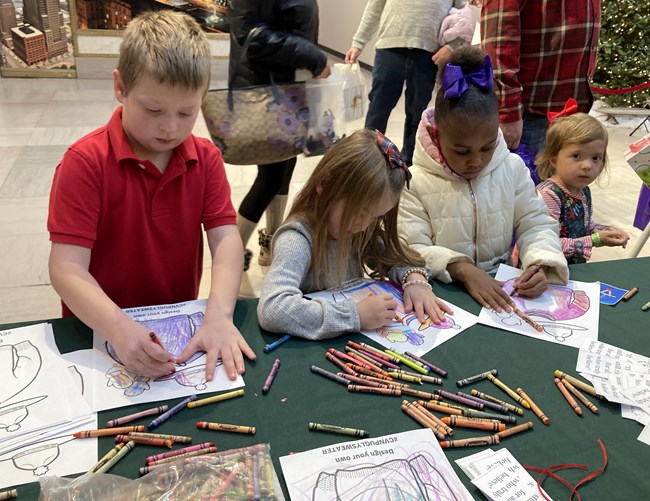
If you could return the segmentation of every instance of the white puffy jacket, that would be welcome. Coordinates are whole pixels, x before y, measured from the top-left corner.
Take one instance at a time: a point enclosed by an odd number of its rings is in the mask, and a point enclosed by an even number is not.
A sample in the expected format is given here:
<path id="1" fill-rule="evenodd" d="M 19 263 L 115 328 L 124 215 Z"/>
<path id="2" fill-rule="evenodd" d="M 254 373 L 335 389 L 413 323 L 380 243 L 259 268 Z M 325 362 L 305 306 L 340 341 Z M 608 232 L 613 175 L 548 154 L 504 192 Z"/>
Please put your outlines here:
<path id="1" fill-rule="evenodd" d="M 557 221 L 550 216 L 544 202 L 536 196 L 535 189 L 527 168 L 519 156 L 509 152 L 500 131 L 495 152 L 490 162 L 475 180 L 466 181 L 441 164 L 441 157 L 426 129 L 427 122 L 433 125 L 433 109 L 425 110 L 419 127 L 413 160 L 411 188 L 402 192 L 399 213 L 400 238 L 422 254 L 436 278 L 444 282 L 453 281 L 446 268 L 448 264 L 463 261 L 473 263 L 487 272 L 493 272 L 499 264 L 509 262 L 513 231 L 524 269 L 536 264 L 552 267 L 548 281 L 565 284 L 569 277 L 568 266 L 560 245 Z"/>

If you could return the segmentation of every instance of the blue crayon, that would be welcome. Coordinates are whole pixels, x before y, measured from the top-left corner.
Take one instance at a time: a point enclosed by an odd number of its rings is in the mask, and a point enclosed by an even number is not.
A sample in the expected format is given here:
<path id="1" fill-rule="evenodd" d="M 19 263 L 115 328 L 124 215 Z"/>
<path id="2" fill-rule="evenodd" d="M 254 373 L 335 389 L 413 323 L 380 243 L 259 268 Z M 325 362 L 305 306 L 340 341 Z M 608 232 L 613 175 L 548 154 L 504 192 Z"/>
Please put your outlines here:
<path id="1" fill-rule="evenodd" d="M 272 343 L 266 345 L 263 350 L 266 353 L 268 353 L 287 341 L 291 339 L 292 337 L 291 335 L 287 334 Z"/>
<path id="2" fill-rule="evenodd" d="M 147 425 L 147 429 L 151 430 L 158 426 L 187 406 L 188 403 L 193 401 L 197 399 L 197 395 L 193 395 L 188 397 L 175 406 L 170 409 L 166 412 L 162 414 Z"/>

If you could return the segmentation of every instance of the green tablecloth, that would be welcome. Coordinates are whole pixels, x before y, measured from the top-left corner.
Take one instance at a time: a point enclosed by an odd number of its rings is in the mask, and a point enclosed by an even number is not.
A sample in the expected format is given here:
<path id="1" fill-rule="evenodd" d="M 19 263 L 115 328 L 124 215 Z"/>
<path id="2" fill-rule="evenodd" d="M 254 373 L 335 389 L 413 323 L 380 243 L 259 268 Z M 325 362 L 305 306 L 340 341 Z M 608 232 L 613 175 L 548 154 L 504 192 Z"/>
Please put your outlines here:
<path id="1" fill-rule="evenodd" d="M 366 429 L 372 437 L 414 429 L 418 426 L 399 408 L 403 398 L 364 394 L 349 394 L 344 387 L 311 373 L 309 368 L 313 363 L 333 372 L 335 368 L 323 357 L 328 347 L 343 349 L 347 340 L 367 341 L 360 333 L 318 343 L 293 339 L 267 355 L 261 349 L 278 337 L 259 330 L 255 311 L 257 300 L 239 300 L 235 315 L 236 323 L 258 355 L 257 361 L 247 364 L 245 396 L 199 408 L 184 410 L 159 427 L 156 431 L 192 436 L 195 443 L 214 441 L 221 450 L 269 442 L 278 476 L 282 477 L 278 458 L 292 451 L 302 451 L 352 439 L 337 435 L 308 431 L 307 422 L 312 421 Z M 543 468 L 562 463 L 577 463 L 589 466 L 590 472 L 601 467 L 603 461 L 597 439 L 606 447 L 609 463 L 604 474 L 581 488 L 579 493 L 587 500 L 646 499 L 650 492 L 650 447 L 636 440 L 643 427 L 639 423 L 621 418 L 619 405 L 596 400 L 601 413 L 595 416 L 586 410 L 582 418 L 578 417 L 563 399 L 553 382 L 553 371 L 559 369 L 574 374 L 578 350 L 476 324 L 423 357 L 449 372 L 442 388 L 456 392 L 455 380 L 494 368 L 498 369 L 500 378 L 512 387 L 522 386 L 551 419 L 551 426 L 544 426 L 529 410 L 517 422 L 532 421 L 536 424 L 532 431 L 510 437 L 494 448 L 507 447 L 522 464 Z M 599 340 L 645 355 L 650 355 L 650 312 L 642 312 L 640 306 L 650 300 L 650 257 L 571 266 L 571 279 L 585 282 L 602 281 L 623 288 L 639 287 L 640 291 L 633 299 L 613 307 L 601 305 Z M 76 319 L 58 319 L 52 321 L 59 350 L 65 352 L 91 347 L 91 331 Z M 110 472 L 135 479 L 146 456 L 160 452 L 156 447 L 138 446 Z M 435 291 L 441 297 L 475 314 L 481 309 L 464 290 L 452 285 L 436 284 Z M 257 435 L 230 434 L 195 429 L 197 419 L 255 426 Z M 449 449 L 446 454 L 467 487 L 478 500 L 484 498 L 452 461 L 481 450 L 477 448 Z M 542 485 L 553 499 L 568 499 L 570 492 L 556 480 L 548 479 Z M 261 387 L 276 357 L 281 359 L 281 369 L 269 393 L 262 396 Z M 147 408 L 151 403 L 99 413 L 99 422 Z M 486 380 L 466 388 L 475 388 L 508 401 L 507 397 Z M 38 483 L 18 487 L 20 499 L 36 499 L 39 492 Z M 559 473 L 574 485 L 588 473 L 582 470 L 568 470 Z M 99 440 L 100 456 L 114 444 L 110 436 Z M 486 432 L 457 429 L 456 438 L 481 435 Z M 424 389 L 440 388 L 427 384 Z"/>

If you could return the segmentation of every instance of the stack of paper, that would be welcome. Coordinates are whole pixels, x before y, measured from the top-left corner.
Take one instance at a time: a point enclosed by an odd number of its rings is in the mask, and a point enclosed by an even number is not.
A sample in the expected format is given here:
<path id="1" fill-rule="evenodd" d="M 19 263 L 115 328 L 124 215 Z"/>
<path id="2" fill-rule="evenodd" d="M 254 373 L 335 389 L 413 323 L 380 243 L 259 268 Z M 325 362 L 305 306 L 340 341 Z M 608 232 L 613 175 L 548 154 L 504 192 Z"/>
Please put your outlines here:
<path id="1" fill-rule="evenodd" d="M 458 465 L 467 475 L 473 484 L 477 486 L 486 497 L 493 501 L 500 501 L 508 499 L 524 499 L 530 501 L 534 501 L 551 498 L 543 491 L 546 498 L 542 497 L 535 481 L 532 477 L 506 448 L 495 451 L 488 449 L 455 461 Z"/>
<path id="2" fill-rule="evenodd" d="M 97 439 L 75 440 L 72 435 L 76 430 L 96 428 L 96 415 L 91 413 L 82 396 L 83 385 L 75 370 L 64 361 L 55 344 L 51 326 L 47 324 L 39 324 L 0 332 L 0 371 L 3 377 L 0 389 L 0 489 L 12 485 L 36 481 L 43 475 L 65 475 L 80 472 L 97 460 Z"/>
<path id="3" fill-rule="evenodd" d="M 576 369 L 584 377 L 592 383 L 598 394 L 610 401 L 620 403 L 623 417 L 636 420 L 646 427 L 638 439 L 650 444 L 650 358 L 609 344 L 593 340 L 587 340 L 582 346 L 579 351 Z"/>

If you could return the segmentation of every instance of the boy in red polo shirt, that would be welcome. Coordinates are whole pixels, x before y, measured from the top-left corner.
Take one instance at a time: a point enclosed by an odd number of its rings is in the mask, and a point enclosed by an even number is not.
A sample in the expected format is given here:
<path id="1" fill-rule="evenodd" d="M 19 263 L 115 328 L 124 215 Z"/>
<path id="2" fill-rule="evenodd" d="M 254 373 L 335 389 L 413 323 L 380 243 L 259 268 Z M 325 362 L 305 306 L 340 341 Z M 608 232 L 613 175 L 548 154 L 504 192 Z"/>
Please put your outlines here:
<path id="1" fill-rule="evenodd" d="M 75 315 L 111 342 L 123 364 L 141 374 L 154 377 L 173 372 L 174 365 L 165 349 L 150 340 L 148 329 L 130 319 L 121 308 L 181 302 L 197 298 L 203 263 L 203 224 L 212 256 L 211 287 L 203 324 L 176 362 L 183 362 L 199 350 L 207 353 L 206 379 L 212 380 L 219 356 L 230 380 L 244 372 L 244 354 L 251 360 L 256 357 L 232 321 L 243 268 L 243 247 L 236 225 L 236 217 L 220 151 L 209 141 L 191 134 L 210 80 L 210 50 L 206 35 L 190 16 L 166 10 L 145 13 L 132 21 L 124 32 L 117 69 L 113 71 L 115 97 L 121 104 L 107 124 L 72 144 L 56 169 L 50 197 L 48 228 L 52 242 L 49 264 L 51 282 L 63 301 L 64 315 Z"/>

